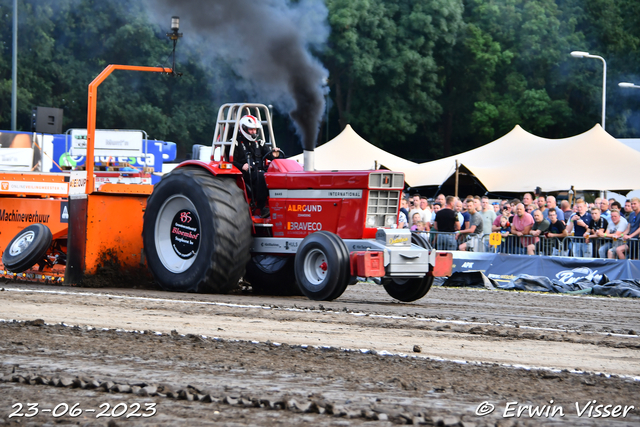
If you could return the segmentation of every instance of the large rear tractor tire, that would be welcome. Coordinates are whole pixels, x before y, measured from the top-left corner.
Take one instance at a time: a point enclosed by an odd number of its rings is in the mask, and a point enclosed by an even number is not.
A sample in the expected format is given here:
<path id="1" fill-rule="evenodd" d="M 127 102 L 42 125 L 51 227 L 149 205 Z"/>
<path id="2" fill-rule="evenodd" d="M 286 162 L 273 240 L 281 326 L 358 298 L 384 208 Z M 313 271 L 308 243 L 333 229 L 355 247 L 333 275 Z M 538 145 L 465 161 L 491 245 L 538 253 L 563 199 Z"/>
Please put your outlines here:
<path id="1" fill-rule="evenodd" d="M 349 259 L 347 253 L 328 232 L 315 232 L 304 238 L 295 256 L 295 275 L 300 290 L 304 295 L 313 300 L 332 300 L 338 298 L 344 291 L 348 284 L 349 270 Z"/>
<path id="2" fill-rule="evenodd" d="M 158 182 L 148 200 L 144 216 L 143 233 L 144 248 L 148 265 L 155 279 L 162 288 L 168 291 L 226 293 L 237 288 L 250 256 L 249 251 L 251 240 L 251 219 L 244 195 L 233 178 L 217 177 L 205 170 L 193 168 L 178 168 Z"/>
<path id="3" fill-rule="evenodd" d="M 292 296 L 302 295 L 296 283 L 294 268 L 294 256 L 285 256 L 265 254 L 259 254 L 253 256 L 247 264 L 244 279 L 251 284 L 253 293 L 265 295 Z"/>
<path id="4" fill-rule="evenodd" d="M 425 296 L 428 292 L 433 284 L 434 278 L 430 273 L 421 278 L 410 278 L 406 279 L 398 278 L 388 278 L 383 280 L 383 285 L 386 291 L 390 296 L 403 302 L 410 302 L 415 301 Z M 430 248 L 428 242 L 420 235 L 416 233 L 412 233 L 412 243 L 426 249 Z"/>
<path id="5" fill-rule="evenodd" d="M 45 225 L 38 223 L 29 226 L 18 233 L 8 244 L 2 256 L 2 261 L 6 269 L 15 273 L 19 273 L 27 270 L 43 259 L 52 243 L 52 234 L 49 228 Z"/>

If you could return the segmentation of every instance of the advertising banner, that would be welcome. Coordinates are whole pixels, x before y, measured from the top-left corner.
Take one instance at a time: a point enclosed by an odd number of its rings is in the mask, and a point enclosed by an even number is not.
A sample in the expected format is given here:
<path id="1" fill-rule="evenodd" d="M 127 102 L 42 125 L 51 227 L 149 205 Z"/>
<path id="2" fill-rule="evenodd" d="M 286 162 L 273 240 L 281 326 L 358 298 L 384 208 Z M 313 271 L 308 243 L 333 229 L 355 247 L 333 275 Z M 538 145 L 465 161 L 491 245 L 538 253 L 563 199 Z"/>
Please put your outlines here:
<path id="1" fill-rule="evenodd" d="M 457 272 L 480 271 L 486 274 L 494 259 L 496 254 L 492 253 L 476 253 L 472 252 L 452 251 L 453 259 L 453 271 Z"/>
<path id="2" fill-rule="evenodd" d="M 176 148 L 174 143 L 162 141 L 148 140 L 146 147 L 146 153 L 139 156 L 116 156 L 115 159 L 104 155 L 94 155 L 94 161 L 98 164 L 109 161 L 116 161 L 120 163 L 128 162 L 132 167 L 140 170 L 144 167 L 153 167 L 156 172 L 162 171 L 162 166 L 163 162 L 169 162 L 174 160 L 176 156 Z M 50 168 L 50 172 L 60 172 L 58 165 L 65 167 L 73 167 L 85 165 L 86 157 L 71 155 L 67 146 L 70 141 L 66 135 L 53 135 L 53 157 L 57 164 Z M 160 181 L 160 176 L 152 175 L 152 179 L 151 183 L 155 184 Z"/>
<path id="3" fill-rule="evenodd" d="M 454 265 L 453 271 L 459 272 L 472 271 L 482 271 L 489 278 L 503 284 L 509 282 L 522 274 L 534 276 L 542 276 L 569 285 L 584 279 L 597 282 L 605 275 L 611 280 L 626 280 L 640 278 L 640 260 L 616 260 L 592 258 L 559 257 L 485 253 L 459 252 L 453 251 Z"/>
<path id="4" fill-rule="evenodd" d="M 4 171 L 30 171 L 32 166 L 34 151 L 32 148 L 2 148 L 0 151 L 0 169 Z"/>
<path id="5" fill-rule="evenodd" d="M 143 155 L 143 145 L 144 135 L 141 131 L 121 130 L 101 130 L 95 129 L 94 153 L 98 156 L 110 156 L 114 157 L 121 156 L 129 156 L 138 157 Z M 71 129 L 70 132 L 71 143 L 70 154 L 74 156 L 86 156 L 87 146 L 87 129 Z"/>
<path id="6" fill-rule="evenodd" d="M 591 281 L 599 282 L 605 273 L 610 280 L 618 280 L 633 279 L 639 277 L 639 261 L 627 260 L 614 260 L 594 258 L 582 258 L 535 256 L 497 254 L 488 272 L 488 277 L 502 283 L 510 281 L 519 274 L 527 274 L 535 276 L 544 276 L 568 285 L 584 279 Z"/>

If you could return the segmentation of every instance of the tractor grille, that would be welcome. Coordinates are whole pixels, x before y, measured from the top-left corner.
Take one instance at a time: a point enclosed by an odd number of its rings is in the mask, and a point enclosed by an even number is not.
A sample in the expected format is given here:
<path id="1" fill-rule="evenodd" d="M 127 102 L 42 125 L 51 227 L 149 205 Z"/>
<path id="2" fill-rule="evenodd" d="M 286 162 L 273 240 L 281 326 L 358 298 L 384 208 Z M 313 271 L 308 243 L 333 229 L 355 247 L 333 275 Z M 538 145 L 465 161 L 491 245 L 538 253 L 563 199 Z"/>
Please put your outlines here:
<path id="1" fill-rule="evenodd" d="M 380 227 L 389 227 L 393 224 L 397 224 L 398 206 L 399 204 L 400 190 L 369 190 L 368 206 L 367 213 L 367 227 L 373 228 Z"/>

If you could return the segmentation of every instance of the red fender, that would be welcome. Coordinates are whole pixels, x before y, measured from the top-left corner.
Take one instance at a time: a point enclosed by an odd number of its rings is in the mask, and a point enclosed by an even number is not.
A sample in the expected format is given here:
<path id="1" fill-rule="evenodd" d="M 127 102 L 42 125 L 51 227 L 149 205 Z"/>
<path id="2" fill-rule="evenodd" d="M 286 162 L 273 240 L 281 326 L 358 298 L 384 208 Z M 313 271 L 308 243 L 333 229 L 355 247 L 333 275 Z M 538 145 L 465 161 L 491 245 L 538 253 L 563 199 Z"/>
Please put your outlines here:
<path id="1" fill-rule="evenodd" d="M 217 161 L 208 163 L 198 160 L 188 160 L 179 164 L 176 168 L 189 167 L 198 167 L 206 170 L 215 176 L 236 176 L 236 183 L 243 191 L 248 207 L 250 204 L 244 180 L 242 176 L 242 172 L 231 163 L 227 162 L 221 162 Z M 224 168 L 219 167 L 224 164 Z"/>

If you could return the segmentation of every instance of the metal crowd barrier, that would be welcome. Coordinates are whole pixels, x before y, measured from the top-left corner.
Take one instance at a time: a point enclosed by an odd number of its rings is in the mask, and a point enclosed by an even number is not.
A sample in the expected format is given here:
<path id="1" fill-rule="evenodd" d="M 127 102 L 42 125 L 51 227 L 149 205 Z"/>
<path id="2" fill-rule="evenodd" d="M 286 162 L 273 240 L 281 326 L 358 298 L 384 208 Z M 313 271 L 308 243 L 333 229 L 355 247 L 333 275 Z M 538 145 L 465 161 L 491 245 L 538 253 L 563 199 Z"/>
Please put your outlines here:
<path id="1" fill-rule="evenodd" d="M 592 258 L 608 258 L 608 252 L 611 251 L 612 257 L 617 259 L 616 248 L 626 245 L 625 258 L 634 259 L 640 259 L 640 242 L 637 238 L 626 241 L 620 238 L 604 237 L 586 239 L 582 237 L 572 236 L 561 238 L 541 236 L 537 238 L 531 235 L 519 236 L 510 235 L 502 236 L 501 243 L 497 246 L 490 245 L 490 233 L 479 236 L 475 234 L 462 234 L 447 232 L 432 231 L 419 233 L 437 250 L 444 250 L 457 251 L 462 243 L 467 242 L 467 251 L 514 254 L 525 254 L 552 256 L 562 256 Z"/>
<path id="2" fill-rule="evenodd" d="M 617 253 L 617 248 L 624 246 L 620 251 L 624 253 L 624 257 L 630 259 L 638 259 L 640 253 L 639 248 L 639 243 L 638 239 L 630 239 L 625 241 L 621 238 L 603 237 L 585 239 L 584 237 L 568 236 L 564 239 L 570 250 L 570 256 L 578 257 L 597 258 L 608 258 L 610 250 L 612 258 L 618 258 Z"/>
<path id="3" fill-rule="evenodd" d="M 520 237 L 512 235 L 502 236 L 500 245 L 496 246 L 489 245 L 490 235 L 486 234 L 482 237 L 481 249 L 476 251 L 513 254 L 526 254 L 532 251 L 532 255 L 565 256 L 591 258 L 607 258 L 610 250 L 613 258 L 618 258 L 615 249 L 626 244 L 625 258 L 634 259 L 639 259 L 640 253 L 640 243 L 638 239 L 630 239 L 626 241 L 620 238 L 604 237 L 584 239 L 584 237 L 570 236 L 562 238 L 540 236 L 538 239 L 530 235 Z"/>
<path id="4" fill-rule="evenodd" d="M 483 246 L 486 252 L 513 254 L 520 254 L 524 255 L 528 253 L 529 245 L 534 245 L 532 249 L 534 254 L 555 255 L 560 255 L 563 249 L 558 238 L 550 238 L 545 240 L 543 245 L 536 237 L 529 235 L 522 236 L 508 235 L 502 235 L 500 244 L 496 246 L 490 245 L 490 234 L 483 235 Z"/>
<path id="5" fill-rule="evenodd" d="M 432 247 L 438 250 L 449 250 L 453 251 L 457 250 L 461 244 L 467 242 L 467 251 L 482 252 L 486 252 L 481 237 L 476 234 L 460 234 L 453 232 L 439 232 L 434 230 L 425 233 Z"/>

